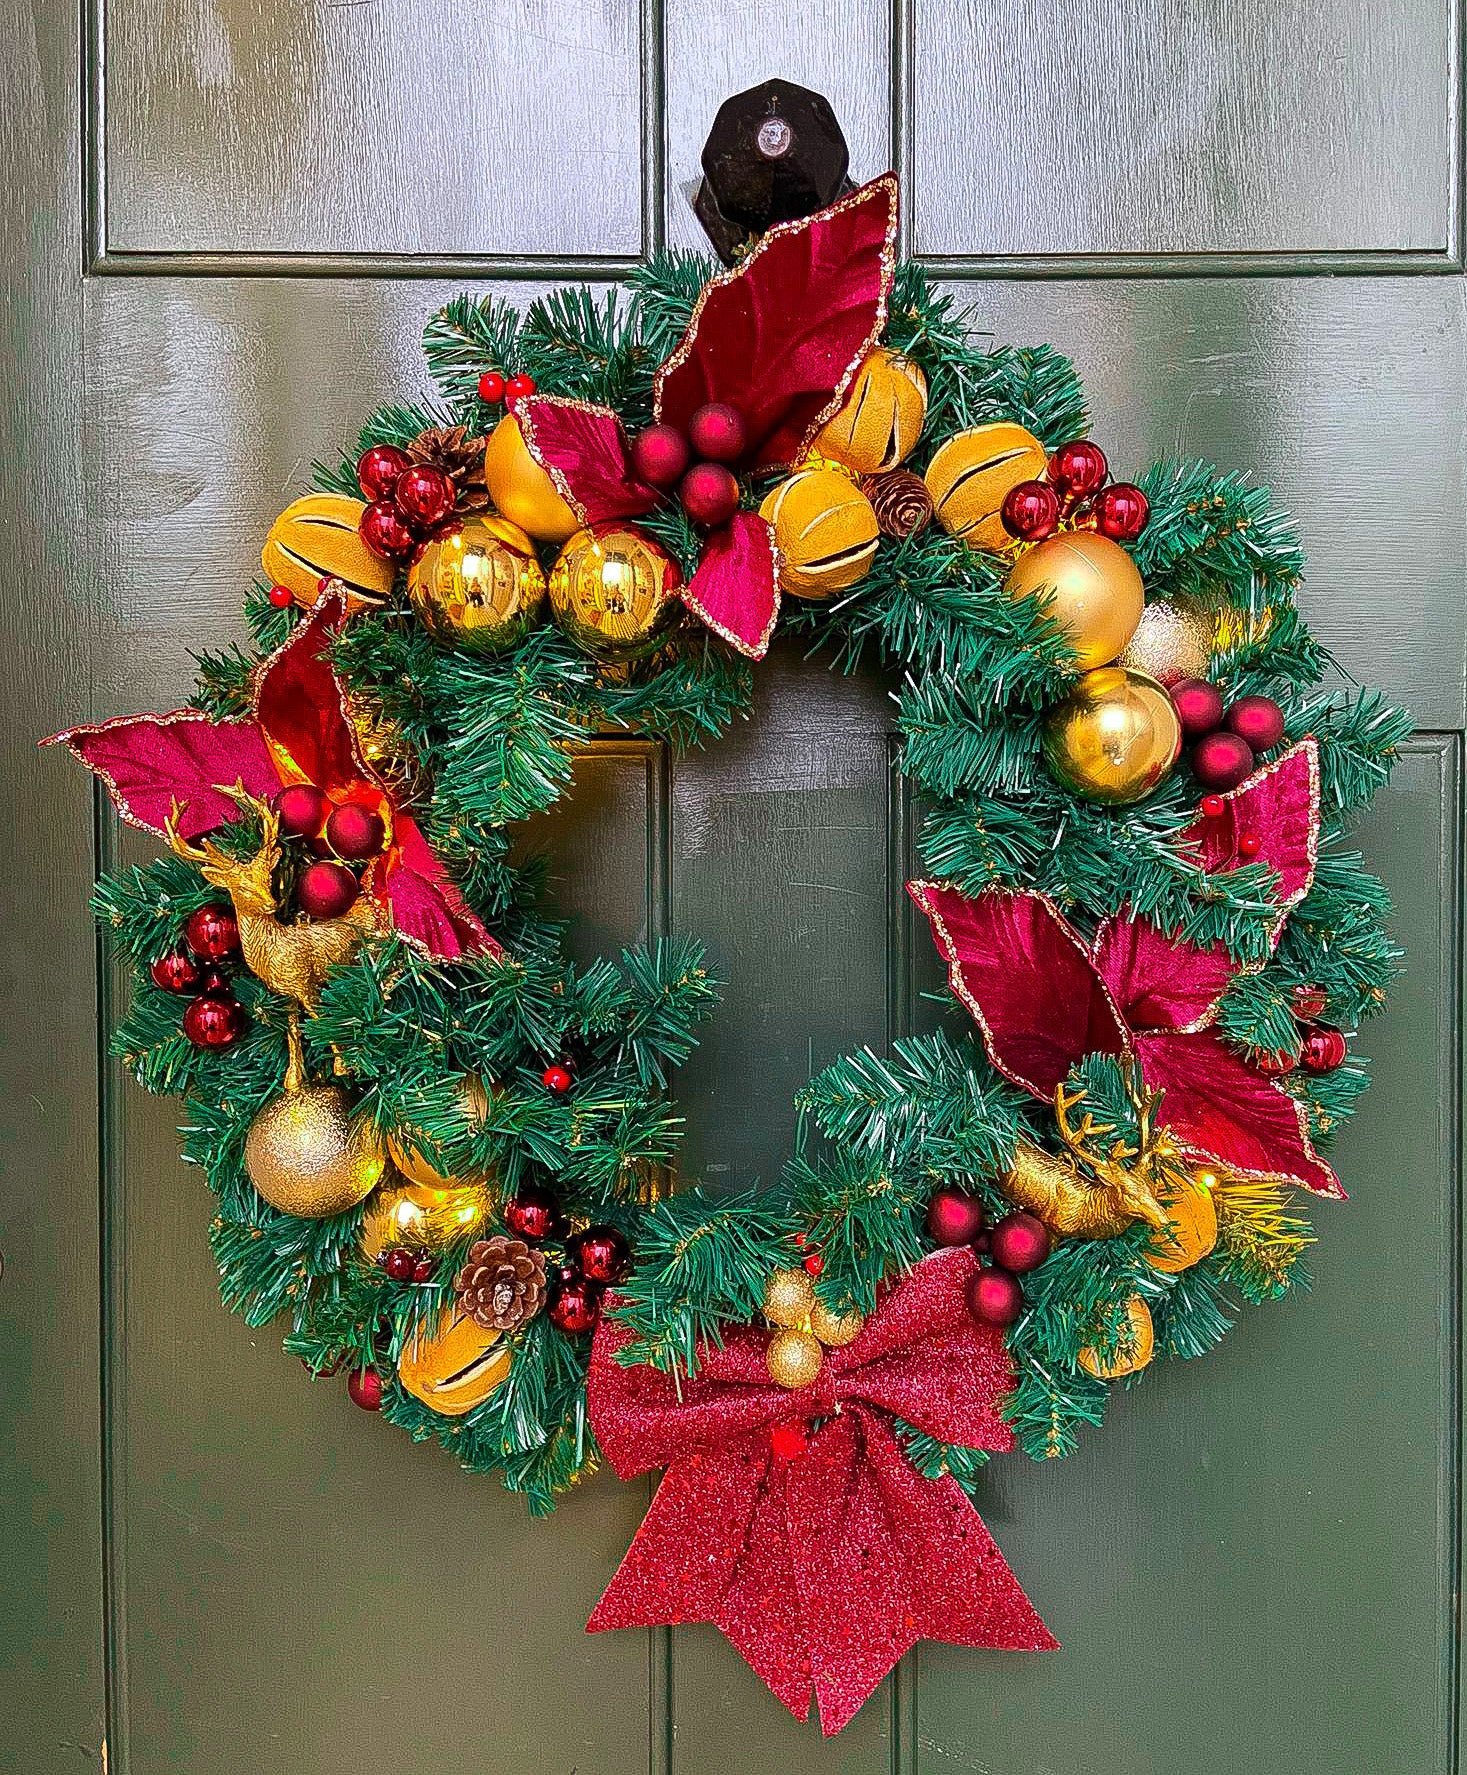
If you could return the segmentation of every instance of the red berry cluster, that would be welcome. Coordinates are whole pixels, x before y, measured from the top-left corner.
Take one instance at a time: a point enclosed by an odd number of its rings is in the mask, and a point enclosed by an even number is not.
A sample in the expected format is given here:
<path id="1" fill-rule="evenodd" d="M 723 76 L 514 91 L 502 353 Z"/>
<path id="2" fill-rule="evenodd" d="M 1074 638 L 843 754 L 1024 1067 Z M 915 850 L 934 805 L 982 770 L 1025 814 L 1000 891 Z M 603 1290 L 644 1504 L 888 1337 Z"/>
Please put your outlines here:
<path id="1" fill-rule="evenodd" d="M 605 1288 L 623 1278 L 630 1264 L 630 1250 L 624 1235 L 609 1225 L 593 1225 L 569 1238 L 565 1247 L 565 1263 L 551 1270 L 547 1312 L 551 1322 L 568 1335 L 593 1331 L 601 1313 Z M 525 1185 L 505 1204 L 504 1219 L 508 1230 L 532 1245 L 563 1235 L 566 1223 L 558 1198 L 542 1185 Z"/>
<path id="2" fill-rule="evenodd" d="M 185 923 L 184 944 L 155 958 L 148 971 L 154 984 L 169 993 L 194 995 L 185 1009 L 182 1021 L 183 1032 L 194 1046 L 208 1050 L 229 1047 L 245 1032 L 249 1017 L 234 994 L 229 966 L 241 959 L 237 921 L 230 906 L 219 901 L 197 909 Z"/>
<path id="3" fill-rule="evenodd" d="M 669 423 L 654 424 L 639 434 L 632 444 L 632 464 L 640 480 L 669 494 L 674 490 L 690 522 L 709 529 L 727 523 L 739 507 L 739 486 L 730 465 L 738 461 L 747 448 L 747 428 L 742 414 L 728 403 L 712 402 L 699 407 L 690 417 L 685 434 Z"/>
<path id="4" fill-rule="evenodd" d="M 404 561 L 452 514 L 456 501 L 456 487 L 448 472 L 431 464 L 413 463 L 405 451 L 389 443 L 369 447 L 357 461 L 358 484 L 368 503 L 357 525 L 361 539 L 372 552 L 388 561 Z"/>
<path id="5" fill-rule="evenodd" d="M 432 1277 L 434 1266 L 432 1256 L 403 1247 L 393 1247 L 382 1252 L 378 1260 L 379 1266 L 391 1280 L 398 1282 L 426 1283 Z"/>
<path id="6" fill-rule="evenodd" d="M 1300 1027 L 1301 1037 L 1297 1057 L 1287 1049 L 1257 1056 L 1256 1063 L 1261 1070 L 1271 1075 L 1288 1074 L 1298 1067 L 1315 1074 L 1331 1072 L 1342 1065 L 1347 1055 L 1346 1037 L 1339 1029 L 1318 1022 L 1327 1007 L 1327 996 L 1322 988 L 1312 985 L 1301 985 L 1294 988 L 1292 996 L 1292 1012 Z"/>
<path id="7" fill-rule="evenodd" d="M 1184 738 L 1190 743 L 1189 764 L 1200 785 L 1211 791 L 1224 792 L 1236 788 L 1256 768 L 1257 756 L 1279 745 L 1285 736 L 1284 711 L 1272 699 L 1259 695 L 1241 697 L 1227 706 L 1218 687 L 1205 679 L 1182 679 L 1169 690 Z M 1215 796 L 1204 798 L 1203 811 L 1217 817 L 1223 806 L 1208 807 Z M 1257 843 L 1249 850 L 1240 842 L 1240 853 L 1246 857 L 1257 853 Z"/>
<path id="8" fill-rule="evenodd" d="M 387 824 L 381 812 L 367 804 L 349 801 L 336 804 L 314 783 L 291 784 L 279 791 L 271 805 L 279 818 L 282 833 L 306 842 L 321 855 L 298 874 L 295 891 L 298 908 L 312 918 L 327 919 L 345 916 L 360 895 L 360 881 L 349 864 L 364 864 L 380 854 L 387 839 Z"/>
<path id="9" fill-rule="evenodd" d="M 1149 517 L 1149 503 L 1143 491 L 1132 483 L 1109 483 L 1108 459 L 1098 445 L 1081 438 L 1061 446 L 1050 459 L 1043 479 L 1023 481 L 1011 489 L 1001 507 L 1001 520 L 1008 533 L 1020 542 L 1035 543 L 1053 536 L 1064 519 L 1077 527 L 1093 529 L 1116 542 L 1134 541 L 1141 533 Z"/>
<path id="10" fill-rule="evenodd" d="M 981 1266 L 968 1287 L 968 1305 L 978 1322 L 1003 1328 L 1015 1322 L 1024 1307 L 1024 1291 L 1019 1277 L 1038 1268 L 1050 1254 L 1050 1231 L 1038 1217 L 1019 1209 L 1006 1214 L 988 1230 L 980 1198 L 956 1186 L 941 1186 L 929 1200 L 926 1221 L 928 1233 L 938 1245 L 952 1247 L 968 1244 L 991 1261 Z"/>

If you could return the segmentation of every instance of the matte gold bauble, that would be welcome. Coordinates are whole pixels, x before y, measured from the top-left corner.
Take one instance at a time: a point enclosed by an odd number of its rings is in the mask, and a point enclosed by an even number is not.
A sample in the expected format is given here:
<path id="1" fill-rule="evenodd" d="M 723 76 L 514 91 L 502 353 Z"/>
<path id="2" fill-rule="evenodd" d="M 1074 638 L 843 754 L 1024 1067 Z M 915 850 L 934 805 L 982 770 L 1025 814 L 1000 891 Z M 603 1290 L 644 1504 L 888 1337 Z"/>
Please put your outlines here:
<path id="1" fill-rule="evenodd" d="M 566 544 L 552 570 L 549 581 L 550 606 L 556 623 L 580 649 L 603 661 L 629 661 L 653 650 L 682 613 L 678 597 L 683 582 L 677 564 L 655 539 L 629 526 L 607 524 L 577 531 Z"/>
<path id="2" fill-rule="evenodd" d="M 795 596 L 819 602 L 859 582 L 869 569 L 876 552 L 879 527 L 871 502 L 847 473 L 834 467 L 814 466 L 796 472 L 773 489 L 761 504 L 760 514 L 772 525 L 780 557 L 779 578 L 782 589 Z"/>
<path id="3" fill-rule="evenodd" d="M 1126 1305 L 1126 1320 L 1113 1354 L 1109 1358 L 1103 1357 L 1098 1346 L 1087 1346 L 1078 1352 L 1079 1365 L 1097 1379 L 1109 1381 L 1140 1371 L 1151 1362 L 1154 1348 L 1154 1326 L 1148 1306 L 1140 1295 L 1133 1295 Z"/>
<path id="4" fill-rule="evenodd" d="M 1206 676 L 1212 655 L 1214 618 L 1184 596 L 1168 600 L 1158 600 L 1146 606 L 1136 629 L 1115 662 L 1119 665 L 1145 673 L 1168 687 L 1185 678 Z"/>
<path id="5" fill-rule="evenodd" d="M 489 436 L 484 452 L 484 477 L 488 493 L 498 513 L 538 542 L 563 543 L 579 527 L 580 521 L 571 506 L 561 496 L 547 471 L 531 456 L 515 417 L 506 413 Z"/>
<path id="6" fill-rule="evenodd" d="M 432 539 L 412 564 L 408 579 L 408 595 L 418 617 L 437 639 L 472 652 L 491 654 L 515 647 L 538 621 L 545 597 L 546 581 L 529 535 L 505 518 L 471 515 Z"/>
<path id="7" fill-rule="evenodd" d="M 321 1218 L 345 1212 L 366 1198 L 380 1181 L 386 1166 L 386 1152 L 371 1122 L 356 1112 L 345 1089 L 334 1085 L 306 1086 L 286 1090 L 258 1112 L 249 1126 L 244 1149 L 244 1167 L 258 1193 L 281 1212 L 303 1218 Z"/>
<path id="8" fill-rule="evenodd" d="M 431 1323 L 422 1327 L 405 1343 L 398 1360 L 398 1377 L 405 1390 L 436 1412 L 449 1417 L 463 1416 L 484 1402 L 509 1373 L 513 1350 L 503 1343 L 499 1330 L 481 1328 L 473 1319 L 445 1306 Z"/>
<path id="9" fill-rule="evenodd" d="M 273 522 L 261 554 L 262 568 L 272 583 L 287 586 L 298 605 L 308 608 L 316 603 L 323 577 L 340 581 L 345 591 L 348 613 L 380 606 L 392 589 L 397 568 L 369 550 L 358 534 L 358 524 L 366 507 L 362 501 L 342 495 L 314 494 L 293 502 Z"/>
<path id="10" fill-rule="evenodd" d="M 375 1261 L 384 1251 L 398 1246 L 421 1251 L 435 1251 L 476 1231 L 490 1211 L 493 1192 L 483 1183 L 473 1182 L 438 1187 L 406 1182 L 389 1171 L 365 1205 L 361 1234 L 361 1249 L 368 1261 Z"/>
<path id="11" fill-rule="evenodd" d="M 818 1376 L 823 1365 L 824 1355 L 821 1343 L 810 1333 L 793 1329 L 783 1329 L 772 1335 L 766 1354 L 767 1367 L 771 1378 L 780 1386 L 793 1390 L 810 1386 Z"/>
<path id="12" fill-rule="evenodd" d="M 1154 1233 L 1143 1255 L 1152 1267 L 1165 1273 L 1179 1273 L 1193 1266 L 1215 1248 L 1218 1231 L 1216 1208 L 1209 1184 L 1216 1179 L 1209 1173 L 1191 1174 L 1176 1172 L 1158 1198 L 1167 1216 L 1167 1225 Z"/>
<path id="13" fill-rule="evenodd" d="M 1084 673 L 1069 696 L 1046 714 L 1042 746 L 1050 770 L 1064 786 L 1085 799 L 1112 806 L 1129 805 L 1144 798 L 1165 778 L 1180 754 L 1181 730 L 1172 701 L 1163 687 L 1144 675 L 1111 665 Z"/>
<path id="14" fill-rule="evenodd" d="M 453 1186 L 459 1179 L 438 1169 L 428 1155 L 432 1150 L 432 1144 L 420 1129 L 403 1125 L 388 1136 L 388 1151 L 394 1165 L 403 1177 L 414 1183 L 430 1187 L 444 1188 Z M 482 1079 L 477 1074 L 463 1074 L 457 1085 L 458 1111 L 465 1133 L 482 1129 L 490 1110 L 489 1094 Z"/>
<path id="15" fill-rule="evenodd" d="M 778 1268 L 771 1273 L 766 1283 L 762 1311 L 772 1324 L 782 1327 L 800 1329 L 808 1326 L 815 1300 L 811 1279 L 802 1268 Z"/>
<path id="16" fill-rule="evenodd" d="M 1142 578 L 1130 555 L 1121 545 L 1097 533 L 1071 532 L 1048 539 L 1021 553 L 1005 581 L 1005 589 L 1013 599 L 1043 593 L 1048 611 L 1065 634 L 1082 670 L 1104 665 L 1114 660 L 1135 633 L 1145 608 Z"/>
<path id="17" fill-rule="evenodd" d="M 953 436 L 937 450 L 924 476 L 941 527 L 973 546 L 998 551 L 1011 541 L 1000 517 L 1006 494 L 1021 482 L 1043 476 L 1048 459 L 1041 441 L 1022 426 L 1006 421 L 976 427 Z"/>
<path id="18" fill-rule="evenodd" d="M 865 1316 L 855 1309 L 842 1313 L 835 1313 L 817 1298 L 813 1302 L 809 1315 L 809 1329 L 821 1344 L 829 1348 L 843 1347 L 859 1336 L 865 1325 Z"/>
<path id="19" fill-rule="evenodd" d="M 914 449 L 920 437 L 927 406 L 927 383 L 924 373 L 906 357 L 883 346 L 873 351 L 858 370 L 842 410 L 819 432 L 813 445 L 814 453 L 836 460 L 862 476 L 896 468 Z"/>

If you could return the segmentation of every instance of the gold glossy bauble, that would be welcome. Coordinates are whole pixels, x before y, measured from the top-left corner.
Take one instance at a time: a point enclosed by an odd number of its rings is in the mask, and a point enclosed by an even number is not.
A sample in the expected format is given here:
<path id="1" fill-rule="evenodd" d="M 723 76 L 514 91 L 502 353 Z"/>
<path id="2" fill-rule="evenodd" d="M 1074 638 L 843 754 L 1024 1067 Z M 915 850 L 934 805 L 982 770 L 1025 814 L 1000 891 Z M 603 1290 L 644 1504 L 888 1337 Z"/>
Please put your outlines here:
<path id="1" fill-rule="evenodd" d="M 840 462 L 862 476 L 896 468 L 914 449 L 920 437 L 927 406 L 927 383 L 923 371 L 904 356 L 880 346 L 867 357 L 855 376 L 843 408 L 815 437 L 814 452 Z"/>
<path id="2" fill-rule="evenodd" d="M 348 613 L 380 606 L 392 589 L 397 568 L 369 550 L 358 534 L 358 525 L 365 508 L 363 501 L 342 495 L 314 494 L 293 502 L 274 520 L 261 554 L 262 568 L 271 582 L 288 587 L 298 605 L 308 608 L 316 603 L 323 577 L 339 580 L 345 592 Z"/>
<path id="3" fill-rule="evenodd" d="M 677 564 L 654 538 L 628 525 L 606 524 L 577 531 L 564 546 L 549 578 L 549 599 L 555 622 L 580 649 L 599 659 L 616 662 L 634 659 L 653 650 L 682 612 L 678 596 L 683 582 Z"/>
<path id="4" fill-rule="evenodd" d="M 1079 1365 L 1097 1379 L 1109 1381 L 1140 1371 L 1151 1362 L 1154 1346 L 1154 1326 L 1148 1306 L 1140 1295 L 1133 1295 L 1126 1305 L 1126 1322 L 1113 1355 L 1107 1360 L 1096 1346 L 1083 1347 L 1078 1354 Z"/>
<path id="5" fill-rule="evenodd" d="M 819 602 L 859 582 L 868 571 L 876 552 L 879 528 L 872 503 L 848 474 L 835 467 L 813 466 L 798 471 L 777 485 L 764 499 L 759 513 L 772 525 L 780 558 L 779 577 L 781 588 L 795 596 Z"/>
<path id="6" fill-rule="evenodd" d="M 489 495 L 498 513 L 538 542 L 563 543 L 581 524 L 575 512 L 557 490 L 547 471 L 531 456 L 515 417 L 506 413 L 489 436 L 484 453 L 484 478 Z"/>
<path id="7" fill-rule="evenodd" d="M 1046 714 L 1042 747 L 1050 770 L 1064 786 L 1085 799 L 1112 806 L 1129 805 L 1144 798 L 1165 778 L 1179 756 L 1182 735 L 1173 703 L 1163 687 L 1144 675 L 1109 665 L 1084 673 L 1069 696 Z"/>
<path id="8" fill-rule="evenodd" d="M 1179 1273 L 1193 1266 L 1215 1248 L 1218 1231 L 1217 1212 L 1209 1184 L 1212 1174 L 1200 1173 L 1195 1176 L 1177 1171 L 1158 1195 L 1169 1224 L 1154 1233 L 1143 1255 L 1152 1267 L 1165 1273 Z"/>
<path id="9" fill-rule="evenodd" d="M 439 1187 L 407 1182 L 390 1171 L 365 1205 L 361 1233 L 361 1252 L 373 1262 L 386 1250 L 399 1246 L 422 1251 L 437 1251 L 450 1242 L 474 1233 L 490 1211 L 493 1192 L 482 1183 L 472 1182 Z"/>
<path id="10" fill-rule="evenodd" d="M 775 1268 L 766 1282 L 762 1309 L 765 1317 L 774 1325 L 798 1329 L 807 1327 L 815 1302 L 812 1280 L 802 1268 Z"/>
<path id="11" fill-rule="evenodd" d="M 816 1297 L 811 1307 L 809 1315 L 809 1329 L 821 1344 L 829 1348 L 843 1347 L 859 1336 L 865 1325 L 865 1316 L 854 1308 L 844 1313 L 835 1313 Z"/>
<path id="12" fill-rule="evenodd" d="M 1006 495 L 1021 482 L 1042 477 L 1047 466 L 1047 453 L 1038 438 L 1017 423 L 1005 421 L 978 426 L 949 438 L 936 452 L 924 476 L 940 525 L 972 546 L 997 551 L 1011 542 L 1000 515 Z"/>
<path id="13" fill-rule="evenodd" d="M 1124 649 L 1139 625 L 1144 607 L 1144 585 L 1134 562 L 1123 546 L 1097 533 L 1069 532 L 1046 540 L 1020 553 L 1005 582 L 1005 589 L 1012 598 L 1043 594 L 1048 611 L 1065 635 L 1082 670 L 1108 664 Z"/>
<path id="14" fill-rule="evenodd" d="M 263 1199 L 284 1213 L 303 1218 L 320 1218 L 344 1212 L 365 1199 L 382 1179 L 387 1155 L 372 1123 L 356 1112 L 345 1089 L 334 1085 L 305 1086 L 287 1090 L 256 1113 L 245 1138 L 244 1165 L 252 1183 Z"/>
<path id="15" fill-rule="evenodd" d="M 505 518 L 470 515 L 433 538 L 410 566 L 407 591 L 417 616 L 437 639 L 468 651 L 493 654 L 517 646 L 541 615 L 546 589 L 545 575 L 528 534 Z"/>
<path id="16" fill-rule="evenodd" d="M 1169 688 L 1184 678 L 1205 676 L 1212 657 L 1214 617 L 1183 596 L 1168 600 L 1158 600 L 1146 606 L 1135 631 L 1118 656 L 1115 663 L 1147 674 Z"/>
<path id="17" fill-rule="evenodd" d="M 781 1329 L 771 1337 L 766 1355 L 769 1374 L 778 1385 L 793 1390 L 810 1386 L 820 1373 L 825 1358 L 821 1343 L 808 1332 L 792 1329 Z"/>
<path id="18" fill-rule="evenodd" d="M 484 1402 L 509 1373 L 513 1349 L 504 1343 L 498 1330 L 481 1328 L 474 1320 L 445 1306 L 431 1324 L 423 1327 L 405 1343 L 398 1361 L 398 1377 L 405 1390 L 435 1411 L 450 1418 L 465 1415 Z"/>
<path id="19" fill-rule="evenodd" d="M 438 1169 L 428 1155 L 431 1144 L 421 1130 L 404 1125 L 388 1136 L 388 1151 L 394 1165 L 404 1178 L 414 1183 L 431 1187 L 445 1188 L 454 1186 L 460 1179 Z M 483 1080 L 477 1074 L 464 1074 L 458 1083 L 458 1107 L 465 1133 L 482 1128 L 490 1111 L 489 1095 Z"/>

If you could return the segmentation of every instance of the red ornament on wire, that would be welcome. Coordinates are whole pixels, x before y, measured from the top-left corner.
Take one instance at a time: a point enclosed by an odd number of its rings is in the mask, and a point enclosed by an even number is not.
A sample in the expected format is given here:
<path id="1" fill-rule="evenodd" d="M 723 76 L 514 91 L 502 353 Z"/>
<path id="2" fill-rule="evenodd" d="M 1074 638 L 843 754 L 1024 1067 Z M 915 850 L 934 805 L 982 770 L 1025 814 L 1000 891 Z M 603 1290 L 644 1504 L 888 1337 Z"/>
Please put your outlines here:
<path id="1" fill-rule="evenodd" d="M 215 962 L 233 958 L 239 953 L 239 937 L 237 921 L 231 907 L 223 903 L 211 903 L 190 914 L 184 932 L 185 941 L 195 956 L 202 960 Z"/>
<path id="2" fill-rule="evenodd" d="M 602 1297 L 601 1287 L 573 1270 L 562 1270 L 556 1278 L 547 1312 L 552 1323 L 562 1332 L 575 1335 L 593 1330 L 600 1318 Z"/>
<path id="3" fill-rule="evenodd" d="M 1347 1056 L 1347 1044 L 1343 1032 L 1319 1025 L 1306 1031 L 1301 1046 L 1300 1063 L 1306 1071 L 1317 1074 L 1330 1072 L 1342 1065 Z"/>
<path id="4" fill-rule="evenodd" d="M 391 498 L 400 479 L 411 465 L 410 458 L 402 448 L 388 444 L 370 446 L 359 458 L 357 464 L 357 479 L 365 500 L 372 502 Z"/>
<path id="5" fill-rule="evenodd" d="M 385 499 L 368 505 L 359 520 L 358 529 L 362 542 L 375 554 L 384 560 L 395 561 L 406 559 L 417 546 L 415 537 L 393 504 Z"/>
<path id="6" fill-rule="evenodd" d="M 1088 439 L 1077 439 L 1061 446 L 1049 460 L 1048 477 L 1062 500 L 1075 501 L 1097 492 L 1105 483 L 1108 473 L 1108 461 L 1100 447 Z"/>
<path id="7" fill-rule="evenodd" d="M 211 993 L 195 997 L 185 1009 L 182 1025 L 184 1034 L 193 1045 L 202 1049 L 217 1050 L 232 1046 L 244 1032 L 248 1019 L 243 1007 L 234 997 Z"/>
<path id="8" fill-rule="evenodd" d="M 559 1201 L 551 1191 L 535 1184 L 524 1184 L 504 1206 L 505 1225 L 519 1237 L 533 1243 L 541 1242 L 551 1237 L 561 1225 L 561 1213 Z"/>
<path id="9" fill-rule="evenodd" d="M 196 959 L 183 949 L 175 949 L 155 958 L 150 965 L 149 974 L 153 984 L 170 993 L 192 992 L 200 983 L 201 970 Z"/>
<path id="10" fill-rule="evenodd" d="M 1056 531 L 1060 515 L 1060 502 L 1054 488 L 1043 481 L 1029 480 L 1020 483 L 1011 489 L 1004 499 L 1001 511 L 1001 520 L 1008 533 L 1019 541 L 1031 543 L 1046 539 Z"/>
<path id="11" fill-rule="evenodd" d="M 365 1411 L 381 1411 L 386 1386 L 380 1373 L 376 1369 L 367 1368 L 352 1373 L 347 1380 L 347 1393 L 352 1402 Z"/>

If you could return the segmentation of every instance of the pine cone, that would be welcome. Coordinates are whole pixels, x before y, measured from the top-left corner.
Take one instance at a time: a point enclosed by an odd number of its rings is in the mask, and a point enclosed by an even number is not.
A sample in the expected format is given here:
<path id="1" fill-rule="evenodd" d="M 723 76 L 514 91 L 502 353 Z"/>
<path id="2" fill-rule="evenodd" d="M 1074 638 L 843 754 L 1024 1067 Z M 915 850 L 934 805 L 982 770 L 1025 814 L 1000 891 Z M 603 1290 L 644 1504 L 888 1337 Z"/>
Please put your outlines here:
<path id="1" fill-rule="evenodd" d="M 929 524 L 934 511 L 933 500 L 922 478 L 911 471 L 898 468 L 867 477 L 862 482 L 862 489 L 874 509 L 881 533 L 899 541 L 918 534 Z"/>
<path id="2" fill-rule="evenodd" d="M 437 467 L 447 473 L 453 481 L 457 495 L 455 508 L 459 513 L 484 511 L 489 503 L 484 474 L 485 437 L 470 434 L 465 426 L 426 429 L 407 446 L 407 453 L 413 462 Z"/>
<path id="3" fill-rule="evenodd" d="M 520 1240 L 498 1235 L 475 1243 L 469 1250 L 467 1261 L 456 1278 L 455 1287 L 460 1310 L 485 1330 L 512 1331 L 540 1311 L 547 1291 L 546 1265 L 543 1256 Z"/>

